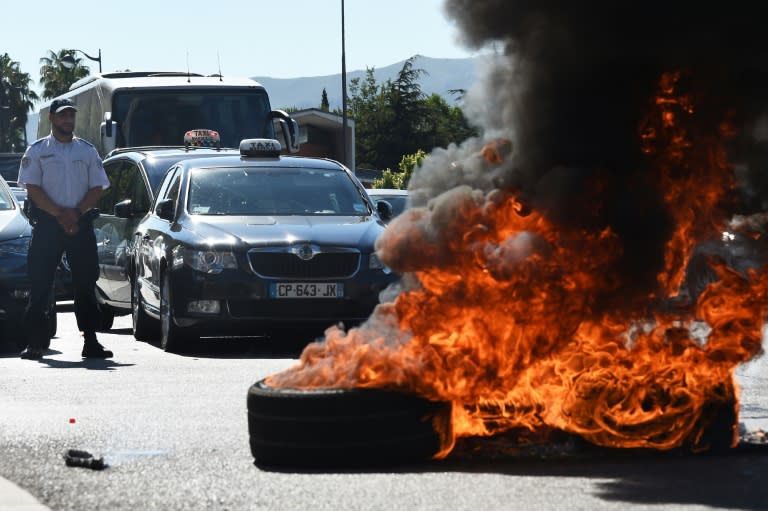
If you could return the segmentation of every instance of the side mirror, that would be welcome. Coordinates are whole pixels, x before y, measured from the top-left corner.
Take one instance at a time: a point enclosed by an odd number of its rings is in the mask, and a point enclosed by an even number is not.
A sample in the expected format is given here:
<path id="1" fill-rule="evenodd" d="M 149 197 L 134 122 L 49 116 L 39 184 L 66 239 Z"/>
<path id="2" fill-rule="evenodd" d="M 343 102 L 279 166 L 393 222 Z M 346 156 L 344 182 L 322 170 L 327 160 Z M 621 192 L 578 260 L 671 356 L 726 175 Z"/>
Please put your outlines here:
<path id="1" fill-rule="evenodd" d="M 114 215 L 119 218 L 131 218 L 135 215 L 132 207 L 132 203 L 131 199 L 126 199 L 119 202 L 114 206 Z"/>
<path id="2" fill-rule="evenodd" d="M 299 138 L 299 130 L 298 123 L 289 114 L 282 110 L 272 110 L 270 113 L 270 118 L 275 126 L 275 131 L 281 131 L 284 142 L 284 147 L 287 147 L 289 153 L 294 153 L 298 152 L 300 147 Z"/>
<path id="3" fill-rule="evenodd" d="M 118 128 L 117 123 L 113 122 L 111 118 L 111 112 L 106 112 L 104 115 L 104 122 L 101 123 L 100 128 L 101 142 L 104 154 L 107 154 L 116 148 L 117 142 L 117 134 Z"/>
<path id="4" fill-rule="evenodd" d="M 384 200 L 377 200 L 376 203 L 376 207 L 379 217 L 385 222 L 389 222 L 393 217 L 393 207 L 388 201 Z"/>
<path id="5" fill-rule="evenodd" d="M 104 116 L 105 134 L 106 137 L 112 137 L 113 135 L 113 123 L 111 117 L 111 112 L 105 112 Z"/>
<path id="6" fill-rule="evenodd" d="M 174 220 L 175 207 L 175 203 L 174 199 L 163 199 L 157 203 L 155 209 L 155 213 L 161 218 L 171 222 Z"/>

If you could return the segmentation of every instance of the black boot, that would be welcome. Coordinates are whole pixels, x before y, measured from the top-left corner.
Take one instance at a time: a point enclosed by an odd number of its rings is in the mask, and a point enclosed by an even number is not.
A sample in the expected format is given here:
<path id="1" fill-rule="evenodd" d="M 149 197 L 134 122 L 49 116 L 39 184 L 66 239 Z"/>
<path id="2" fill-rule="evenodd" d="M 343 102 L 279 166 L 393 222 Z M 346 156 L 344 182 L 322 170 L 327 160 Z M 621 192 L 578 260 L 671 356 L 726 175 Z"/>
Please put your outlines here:
<path id="1" fill-rule="evenodd" d="M 23 350 L 20 355 L 20 358 L 25 359 L 34 360 L 38 360 L 42 358 L 43 354 L 41 349 L 37 348 L 29 347 L 29 346 Z"/>
<path id="2" fill-rule="evenodd" d="M 104 348 L 97 340 L 95 333 L 93 334 L 85 334 L 85 340 L 83 349 L 81 354 L 83 358 L 97 358 L 104 359 L 113 357 L 113 352 Z"/>

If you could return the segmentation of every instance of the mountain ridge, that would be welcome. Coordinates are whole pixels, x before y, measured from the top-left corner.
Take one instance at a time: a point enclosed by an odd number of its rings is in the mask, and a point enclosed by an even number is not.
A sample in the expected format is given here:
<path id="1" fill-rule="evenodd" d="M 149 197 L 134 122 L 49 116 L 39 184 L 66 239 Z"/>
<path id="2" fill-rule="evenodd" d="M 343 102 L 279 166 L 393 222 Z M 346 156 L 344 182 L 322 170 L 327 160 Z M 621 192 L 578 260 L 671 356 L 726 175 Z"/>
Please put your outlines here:
<path id="1" fill-rule="evenodd" d="M 272 108 L 293 109 L 319 108 L 322 96 L 322 90 L 325 88 L 331 110 L 342 108 L 341 95 L 341 73 L 329 75 L 291 78 L 274 78 L 266 76 L 251 76 L 250 78 L 262 84 L 268 91 Z M 424 95 L 438 94 L 451 104 L 456 104 L 459 98 L 452 91 L 469 88 L 475 81 L 477 74 L 478 57 L 460 58 L 433 58 L 415 54 L 412 68 L 425 70 L 417 79 Z M 407 59 L 379 68 L 373 67 L 376 83 L 380 85 L 389 79 L 395 79 Z M 347 91 L 353 79 L 360 78 L 362 83 L 368 70 L 347 71 Z"/>

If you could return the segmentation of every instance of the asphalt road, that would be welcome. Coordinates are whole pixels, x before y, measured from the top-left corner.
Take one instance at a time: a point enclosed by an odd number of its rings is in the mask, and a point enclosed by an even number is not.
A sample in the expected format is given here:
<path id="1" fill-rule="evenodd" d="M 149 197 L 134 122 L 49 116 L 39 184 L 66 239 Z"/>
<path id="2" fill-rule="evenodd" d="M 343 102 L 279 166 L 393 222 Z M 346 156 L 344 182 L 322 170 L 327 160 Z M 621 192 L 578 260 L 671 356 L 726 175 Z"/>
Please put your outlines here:
<path id="1" fill-rule="evenodd" d="M 751 443 L 726 455 L 630 454 L 623 452 L 541 453 L 535 456 L 516 456 L 486 448 L 476 452 L 466 448 L 446 460 L 417 465 L 356 471 L 269 471 L 255 466 L 249 451 L 245 399 L 248 387 L 262 377 L 293 365 L 296 352 L 262 341 L 235 340 L 217 343 L 214 349 L 188 355 L 167 354 L 154 345 L 135 342 L 130 334 L 130 317 L 116 318 L 114 331 L 100 336 L 103 344 L 116 353 L 112 361 L 83 361 L 80 356 L 81 341 L 70 310 L 59 315 L 59 336 L 52 341 L 52 349 L 42 361 L 28 361 L 9 355 L 0 358 L 0 475 L 49 509 L 171 510 L 204 509 L 227 510 L 444 510 L 573 509 L 768 509 L 768 449 Z M 768 428 L 768 372 L 763 358 L 739 369 L 742 392 L 741 420 L 749 431 Z M 83 449 L 105 458 L 109 468 L 99 471 L 65 466 L 62 454 L 68 448 Z M 9 508 L 12 486 L 0 484 L 0 509 L 24 509 L 24 500 Z"/>

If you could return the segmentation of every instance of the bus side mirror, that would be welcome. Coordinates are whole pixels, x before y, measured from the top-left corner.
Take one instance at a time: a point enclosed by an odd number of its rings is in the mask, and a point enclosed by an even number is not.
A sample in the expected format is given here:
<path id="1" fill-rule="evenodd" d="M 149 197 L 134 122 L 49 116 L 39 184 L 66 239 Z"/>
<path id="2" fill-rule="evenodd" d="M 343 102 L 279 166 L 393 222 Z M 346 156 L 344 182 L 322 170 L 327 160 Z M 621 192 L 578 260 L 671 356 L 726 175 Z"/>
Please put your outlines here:
<path id="1" fill-rule="evenodd" d="M 105 112 L 104 117 L 105 132 L 105 136 L 110 137 L 114 136 L 113 135 L 113 129 L 111 116 L 111 112 Z"/>
<path id="2" fill-rule="evenodd" d="M 299 141 L 299 130 L 298 123 L 289 114 L 282 110 L 272 110 L 270 113 L 270 118 L 275 125 L 275 131 L 281 131 L 284 142 L 284 147 L 287 147 L 289 153 L 295 153 L 299 151 L 300 144 Z"/>
<path id="3" fill-rule="evenodd" d="M 116 148 L 116 136 L 118 127 L 116 123 L 111 120 L 111 112 L 106 112 L 104 116 L 104 122 L 101 123 L 100 130 L 102 145 L 104 153 L 107 154 L 111 151 Z"/>

